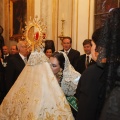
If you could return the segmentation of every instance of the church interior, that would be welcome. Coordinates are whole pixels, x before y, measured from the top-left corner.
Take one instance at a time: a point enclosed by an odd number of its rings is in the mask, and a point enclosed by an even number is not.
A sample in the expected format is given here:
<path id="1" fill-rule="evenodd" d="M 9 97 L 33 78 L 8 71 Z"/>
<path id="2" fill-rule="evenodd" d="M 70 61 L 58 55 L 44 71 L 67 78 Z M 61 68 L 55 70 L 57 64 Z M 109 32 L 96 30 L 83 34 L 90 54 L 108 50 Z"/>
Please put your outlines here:
<path id="1" fill-rule="evenodd" d="M 120 0 L 0 0 L 0 120 L 119 120 L 120 118 L 120 41 Z"/>
<path id="2" fill-rule="evenodd" d="M 94 30 L 102 25 L 110 9 L 119 6 L 119 0 L 1 0 L 0 7 L 1 14 L 0 17 L 0 24 L 3 28 L 3 31 L 2 36 L 4 37 L 4 41 L 6 45 L 10 47 L 12 45 L 16 44 L 18 40 L 22 35 L 23 33 L 23 29 L 25 26 L 25 22 L 30 21 L 28 20 L 33 19 L 36 17 L 43 20 L 47 27 L 46 32 L 46 39 L 49 40 L 53 40 L 55 45 L 55 50 L 59 50 L 62 48 L 61 43 L 61 41 L 62 37 L 66 36 L 70 36 L 73 40 L 72 44 L 72 48 L 73 48 L 79 51 L 80 51 L 82 55 L 84 52 L 83 48 L 82 43 L 85 39 L 91 39 Z"/>

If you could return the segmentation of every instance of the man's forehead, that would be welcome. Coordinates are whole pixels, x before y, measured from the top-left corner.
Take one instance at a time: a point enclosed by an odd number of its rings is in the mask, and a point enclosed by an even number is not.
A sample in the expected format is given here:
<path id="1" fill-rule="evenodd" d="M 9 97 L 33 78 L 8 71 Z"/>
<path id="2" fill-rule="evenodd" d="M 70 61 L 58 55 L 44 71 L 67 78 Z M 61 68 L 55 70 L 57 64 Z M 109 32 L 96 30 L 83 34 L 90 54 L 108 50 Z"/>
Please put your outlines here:
<path id="1" fill-rule="evenodd" d="M 91 44 L 87 43 L 89 44 L 85 44 L 84 47 L 91 46 Z"/>
<path id="2" fill-rule="evenodd" d="M 63 42 L 66 43 L 70 42 L 70 40 L 68 39 L 64 39 Z"/>
<path id="3" fill-rule="evenodd" d="M 3 46 L 3 49 L 8 49 L 8 47 L 7 46 Z"/>

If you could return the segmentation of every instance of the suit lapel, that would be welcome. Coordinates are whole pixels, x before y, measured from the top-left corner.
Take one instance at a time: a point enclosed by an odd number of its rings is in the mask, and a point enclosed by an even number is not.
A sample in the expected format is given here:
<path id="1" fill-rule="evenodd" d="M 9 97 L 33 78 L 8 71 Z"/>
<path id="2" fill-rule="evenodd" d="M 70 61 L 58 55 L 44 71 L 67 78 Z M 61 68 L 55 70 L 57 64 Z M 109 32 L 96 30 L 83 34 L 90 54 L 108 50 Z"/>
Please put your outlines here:
<path id="1" fill-rule="evenodd" d="M 16 54 L 17 59 L 17 63 L 20 68 L 21 65 L 21 67 L 25 66 L 25 64 L 23 60 L 19 54 Z"/>

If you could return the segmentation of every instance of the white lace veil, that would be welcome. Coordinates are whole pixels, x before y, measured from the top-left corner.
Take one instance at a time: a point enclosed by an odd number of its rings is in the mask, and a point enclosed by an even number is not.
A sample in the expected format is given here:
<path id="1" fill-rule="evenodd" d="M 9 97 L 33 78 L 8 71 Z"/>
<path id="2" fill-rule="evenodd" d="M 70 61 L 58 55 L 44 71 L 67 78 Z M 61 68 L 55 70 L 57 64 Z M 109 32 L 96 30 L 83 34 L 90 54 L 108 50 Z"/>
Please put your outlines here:
<path id="1" fill-rule="evenodd" d="M 36 52 L 38 51 L 33 51 L 35 52 L 32 52 L 27 63 L 27 65 L 33 65 L 42 64 L 44 62 L 48 62 L 49 60 L 47 56 L 46 58 L 46 55 L 42 52 L 44 51 Z"/>
<path id="2" fill-rule="evenodd" d="M 67 53 L 61 52 L 63 51 L 58 51 L 58 52 L 63 54 L 65 59 L 65 63 L 63 73 L 63 78 L 61 82 L 61 86 L 63 91 L 64 91 L 65 95 L 70 96 L 70 95 L 74 95 L 76 91 L 77 86 L 81 75 L 79 75 L 81 74 L 76 71 L 75 70 L 71 64 L 70 63 L 69 59 L 66 54 Z"/>

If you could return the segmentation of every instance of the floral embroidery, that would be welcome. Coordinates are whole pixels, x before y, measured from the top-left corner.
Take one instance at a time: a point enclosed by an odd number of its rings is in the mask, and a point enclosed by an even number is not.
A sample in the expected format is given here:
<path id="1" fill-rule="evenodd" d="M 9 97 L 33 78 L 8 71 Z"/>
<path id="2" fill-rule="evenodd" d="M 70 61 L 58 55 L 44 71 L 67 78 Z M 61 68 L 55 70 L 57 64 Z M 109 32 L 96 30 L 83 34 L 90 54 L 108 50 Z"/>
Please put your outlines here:
<path id="1" fill-rule="evenodd" d="M 49 60 L 41 50 L 40 52 L 34 51 L 36 52 L 32 52 L 29 59 L 27 64 L 29 65 L 33 65 L 42 64 L 44 62 L 48 62 L 48 60 Z"/>

